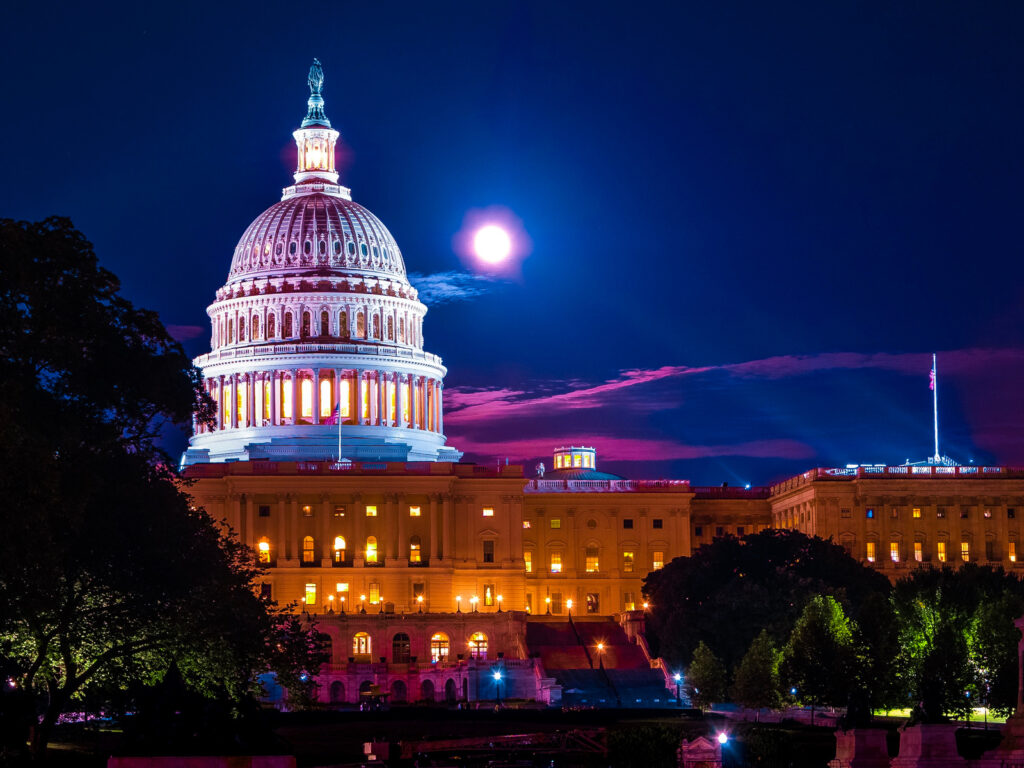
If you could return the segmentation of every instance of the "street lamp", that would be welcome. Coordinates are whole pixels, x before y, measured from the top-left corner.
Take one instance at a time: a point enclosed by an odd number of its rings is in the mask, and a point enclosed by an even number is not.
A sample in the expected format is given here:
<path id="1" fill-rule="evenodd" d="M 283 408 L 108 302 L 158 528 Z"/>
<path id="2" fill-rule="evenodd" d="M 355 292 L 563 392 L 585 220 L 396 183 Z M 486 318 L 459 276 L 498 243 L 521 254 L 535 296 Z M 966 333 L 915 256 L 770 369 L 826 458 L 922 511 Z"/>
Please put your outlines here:
<path id="1" fill-rule="evenodd" d="M 646 601 L 642 603 L 642 608 L 645 612 L 649 609 L 649 602 Z"/>
<path id="2" fill-rule="evenodd" d="M 676 673 L 673 675 L 673 679 L 676 685 L 676 694 L 677 706 L 681 706 L 681 686 L 682 676 L 680 673 Z"/>
<path id="3" fill-rule="evenodd" d="M 365 606 L 366 596 L 365 594 L 361 594 L 360 597 L 361 604 L 360 613 L 365 614 L 366 612 Z"/>
<path id="4" fill-rule="evenodd" d="M 604 642 L 599 642 L 595 645 L 599 655 L 599 668 L 603 669 L 603 655 L 605 647 Z"/>
<path id="5" fill-rule="evenodd" d="M 546 609 L 546 613 L 550 615 L 551 611 L 551 599 L 548 595 L 548 597 L 545 597 Z"/>
<path id="6" fill-rule="evenodd" d="M 423 613 L 424 596 L 422 594 L 415 597 L 418 604 L 418 612 Z"/>
<path id="7" fill-rule="evenodd" d="M 719 744 L 723 746 L 727 744 L 728 740 L 728 735 L 724 732 L 720 732 L 717 736 L 717 740 Z"/>
<path id="8" fill-rule="evenodd" d="M 379 595 L 378 597 L 379 613 L 382 614 L 384 613 L 384 597 Z"/>
<path id="9" fill-rule="evenodd" d="M 571 619 L 571 610 L 573 606 L 573 600 L 571 599 L 567 599 L 566 604 L 569 618 Z"/>
<path id="10" fill-rule="evenodd" d="M 457 607 L 457 613 L 461 613 L 461 595 L 458 595 L 454 598 L 456 599 Z"/>
<path id="11" fill-rule="evenodd" d="M 501 596 L 500 594 L 496 596 L 497 606 L 497 612 L 501 612 L 502 610 L 501 604 L 503 599 L 502 594 Z"/>
<path id="12" fill-rule="evenodd" d="M 500 697 L 500 685 L 502 678 L 502 674 L 500 670 L 495 670 L 493 673 L 493 679 L 495 680 L 496 690 L 496 694 L 497 706 L 500 707 L 501 700 Z"/>
<path id="13" fill-rule="evenodd" d="M 477 612 L 478 597 L 474 595 L 470 599 L 470 603 L 472 608 L 472 612 Z"/>
<path id="14" fill-rule="evenodd" d="M 346 599 L 345 596 L 341 596 L 340 599 L 340 612 L 343 616 L 345 613 L 345 603 Z"/>

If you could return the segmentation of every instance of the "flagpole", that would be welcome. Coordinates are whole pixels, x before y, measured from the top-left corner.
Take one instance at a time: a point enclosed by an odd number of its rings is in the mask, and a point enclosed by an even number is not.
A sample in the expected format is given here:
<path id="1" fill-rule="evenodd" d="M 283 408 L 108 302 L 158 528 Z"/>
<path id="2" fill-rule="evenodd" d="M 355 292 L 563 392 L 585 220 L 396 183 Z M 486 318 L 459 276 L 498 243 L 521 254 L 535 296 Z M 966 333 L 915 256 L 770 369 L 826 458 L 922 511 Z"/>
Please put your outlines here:
<path id="1" fill-rule="evenodd" d="M 341 387 L 339 382 L 336 408 L 338 428 L 338 462 L 340 465 L 342 458 L 342 443 L 341 424 L 342 420 L 340 408 Z"/>
<path id="2" fill-rule="evenodd" d="M 934 437 L 935 447 L 934 460 L 937 464 L 940 460 L 938 436 L 937 398 L 937 361 L 936 354 L 933 352 L 933 363 L 932 376 L 934 431 Z"/>

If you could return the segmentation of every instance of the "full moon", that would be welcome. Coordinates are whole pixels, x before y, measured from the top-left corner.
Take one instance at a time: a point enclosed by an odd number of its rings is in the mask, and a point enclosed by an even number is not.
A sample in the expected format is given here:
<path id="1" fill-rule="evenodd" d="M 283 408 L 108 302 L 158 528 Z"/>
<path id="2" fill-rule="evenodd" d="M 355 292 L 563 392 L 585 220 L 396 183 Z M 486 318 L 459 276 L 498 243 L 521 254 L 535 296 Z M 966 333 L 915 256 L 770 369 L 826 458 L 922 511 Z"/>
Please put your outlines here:
<path id="1" fill-rule="evenodd" d="M 496 264 L 505 260 L 511 252 L 511 241 L 507 231 L 495 225 L 486 225 L 479 229 L 474 236 L 474 250 L 480 259 L 491 264 Z"/>

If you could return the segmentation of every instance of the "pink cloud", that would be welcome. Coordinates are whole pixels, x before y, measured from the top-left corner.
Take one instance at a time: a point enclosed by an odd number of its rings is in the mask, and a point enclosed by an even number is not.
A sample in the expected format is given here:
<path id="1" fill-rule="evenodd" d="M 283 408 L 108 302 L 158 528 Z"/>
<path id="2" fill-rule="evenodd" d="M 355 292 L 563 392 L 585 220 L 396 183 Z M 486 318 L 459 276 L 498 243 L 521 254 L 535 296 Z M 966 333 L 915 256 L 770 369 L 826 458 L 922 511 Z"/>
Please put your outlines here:
<path id="1" fill-rule="evenodd" d="M 181 342 L 199 337 L 208 332 L 206 328 L 200 326 L 190 325 L 180 325 L 170 324 L 165 326 L 170 335 L 177 340 Z"/>

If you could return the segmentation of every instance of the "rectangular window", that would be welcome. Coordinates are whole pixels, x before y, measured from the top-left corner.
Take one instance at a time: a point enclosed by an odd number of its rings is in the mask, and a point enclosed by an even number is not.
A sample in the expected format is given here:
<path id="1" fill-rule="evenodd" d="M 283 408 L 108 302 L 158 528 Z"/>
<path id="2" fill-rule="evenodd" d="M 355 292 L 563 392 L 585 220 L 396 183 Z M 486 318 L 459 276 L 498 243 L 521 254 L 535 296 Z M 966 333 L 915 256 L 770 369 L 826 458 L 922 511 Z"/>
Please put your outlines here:
<path id="1" fill-rule="evenodd" d="M 307 583 L 305 586 L 304 598 L 306 606 L 316 605 L 316 593 L 317 591 L 315 583 Z"/>
<path id="2" fill-rule="evenodd" d="M 965 506 L 966 507 L 961 507 L 960 514 L 960 519 L 969 519 L 969 514 L 970 508 Z"/>
<path id="3" fill-rule="evenodd" d="M 983 515 L 984 519 L 989 519 L 992 517 L 992 513 L 991 509 L 985 509 Z"/>
<path id="4" fill-rule="evenodd" d="M 532 552 L 528 551 L 524 551 L 524 559 L 525 569 L 526 573 L 533 573 L 532 562 Z"/>
<path id="5" fill-rule="evenodd" d="M 591 553 L 588 549 L 585 558 L 585 569 L 587 573 L 595 573 L 599 571 L 599 558 L 596 552 Z"/>
<path id="6" fill-rule="evenodd" d="M 991 562 L 996 560 L 995 553 L 995 542 L 991 540 L 985 542 L 986 560 Z"/>
<path id="7" fill-rule="evenodd" d="M 409 517 L 421 517 L 421 506 L 409 506 Z"/>
<path id="8" fill-rule="evenodd" d="M 409 559 L 410 563 L 422 563 L 422 556 L 421 547 L 418 537 L 414 537 L 415 541 L 410 542 Z"/>
<path id="9" fill-rule="evenodd" d="M 258 511 L 259 517 L 270 517 L 271 513 L 270 505 L 259 505 Z"/>
<path id="10" fill-rule="evenodd" d="M 623 529 L 633 529 L 634 525 L 633 519 L 626 518 L 628 519 L 623 519 Z"/>
<path id="11" fill-rule="evenodd" d="M 495 542 L 492 540 L 483 541 L 483 563 L 495 563 Z"/>
<path id="12" fill-rule="evenodd" d="M 662 568 L 664 564 L 664 555 L 663 551 L 653 551 L 652 566 L 653 570 L 657 570 Z"/>
<path id="13" fill-rule="evenodd" d="M 533 593 L 527 593 L 526 596 L 525 609 L 527 613 L 533 613 Z"/>
<path id="14" fill-rule="evenodd" d="M 893 563 L 898 563 L 900 560 L 899 544 L 898 541 L 890 541 L 890 557 Z"/>
<path id="15" fill-rule="evenodd" d="M 939 519 L 944 519 L 946 516 L 946 511 L 944 507 L 937 507 L 936 512 L 936 517 Z"/>
<path id="16" fill-rule="evenodd" d="M 946 542 L 940 541 L 937 544 L 937 559 L 941 562 L 946 562 L 947 553 L 946 552 Z"/>
<path id="17" fill-rule="evenodd" d="M 266 582 L 262 582 L 260 586 L 260 595 L 262 599 L 267 600 L 272 600 L 272 587 L 271 583 Z"/>
<path id="18" fill-rule="evenodd" d="M 721 537 L 725 535 L 725 528 L 722 526 L 716 526 L 715 532 L 715 536 L 717 537 Z"/>
<path id="19" fill-rule="evenodd" d="M 1011 563 L 1015 563 L 1017 558 L 1016 557 L 1016 545 L 1014 541 L 1010 541 L 1008 544 L 1008 558 Z"/>
<path id="20" fill-rule="evenodd" d="M 872 508 L 868 508 L 865 514 L 867 519 L 874 519 L 875 515 L 875 510 Z"/>
<path id="21" fill-rule="evenodd" d="M 745 534 L 745 530 L 744 526 L 737 526 L 737 536 L 742 536 Z"/>
<path id="22" fill-rule="evenodd" d="M 634 552 L 630 551 L 625 551 L 623 554 L 623 573 L 632 573 L 634 566 Z"/>
<path id="23" fill-rule="evenodd" d="M 586 607 L 587 613 L 595 614 L 600 612 L 600 604 L 599 593 L 586 593 Z"/>
<path id="24" fill-rule="evenodd" d="M 375 604 L 379 603 L 381 599 L 380 592 L 380 584 L 377 582 L 371 582 L 369 586 L 369 600 L 371 604 Z"/>
<path id="25" fill-rule="evenodd" d="M 891 519 L 898 519 L 899 517 L 899 508 L 897 507 L 892 507 L 890 511 L 890 515 Z"/>
<path id="26" fill-rule="evenodd" d="M 876 561 L 876 549 L 875 542 L 868 541 L 870 542 L 866 542 L 866 557 L 867 561 L 872 563 Z"/>
<path id="27" fill-rule="evenodd" d="M 841 517 L 844 518 L 850 518 L 851 516 L 851 509 L 847 508 L 843 508 L 842 510 L 841 508 Z"/>
<path id="28" fill-rule="evenodd" d="M 377 517 L 377 507 L 374 505 L 366 505 L 365 516 L 368 517 Z"/>
<path id="29" fill-rule="evenodd" d="M 1015 519 L 1015 508 L 1007 508 L 1007 519 Z"/>
<path id="30" fill-rule="evenodd" d="M 562 610 L 562 592 L 553 592 L 551 595 L 551 612 L 557 614 L 561 614 Z"/>
<path id="31" fill-rule="evenodd" d="M 349 591 L 349 584 L 344 582 L 337 582 L 336 585 L 336 592 L 340 594 L 347 594 Z"/>
<path id="32" fill-rule="evenodd" d="M 970 558 L 970 544 L 966 541 L 962 541 L 960 547 L 961 559 L 965 562 L 969 562 Z"/>
<path id="33" fill-rule="evenodd" d="M 631 611 L 635 609 L 635 593 L 631 592 L 623 592 L 623 610 Z"/>
<path id="34" fill-rule="evenodd" d="M 663 519 L 657 518 L 652 520 L 652 525 L 653 529 L 663 529 Z"/>
<path id="35" fill-rule="evenodd" d="M 921 518 L 921 508 L 917 507 L 914 507 L 912 511 L 912 518 L 917 519 Z"/>
<path id="36" fill-rule="evenodd" d="M 489 507 L 482 508 L 482 517 L 494 517 L 494 509 Z"/>
<path id="37" fill-rule="evenodd" d="M 302 513 L 303 517 L 312 517 L 313 513 L 312 506 L 310 505 L 302 505 Z"/>
<path id="38" fill-rule="evenodd" d="M 550 529 L 560 529 L 560 518 L 552 518 L 550 521 Z"/>
<path id="39" fill-rule="evenodd" d="M 562 569 L 562 562 L 561 553 L 552 553 L 550 557 L 550 573 L 561 573 Z"/>
<path id="40" fill-rule="evenodd" d="M 523 520 L 523 529 L 530 529 L 531 527 L 531 522 L 527 520 Z"/>
<path id="41" fill-rule="evenodd" d="M 484 599 L 483 601 L 485 606 L 495 606 L 495 584 L 484 584 Z"/>
<path id="42" fill-rule="evenodd" d="M 344 517 L 345 515 L 345 506 L 335 506 L 334 509 L 333 516 L 337 518 Z"/>
<path id="43" fill-rule="evenodd" d="M 703 526 L 697 525 L 699 526 L 695 526 L 694 531 L 694 535 L 698 538 L 703 536 Z"/>
<path id="44" fill-rule="evenodd" d="M 922 562 L 923 558 L 923 542 L 915 541 L 914 544 L 914 560 L 917 562 Z"/>

